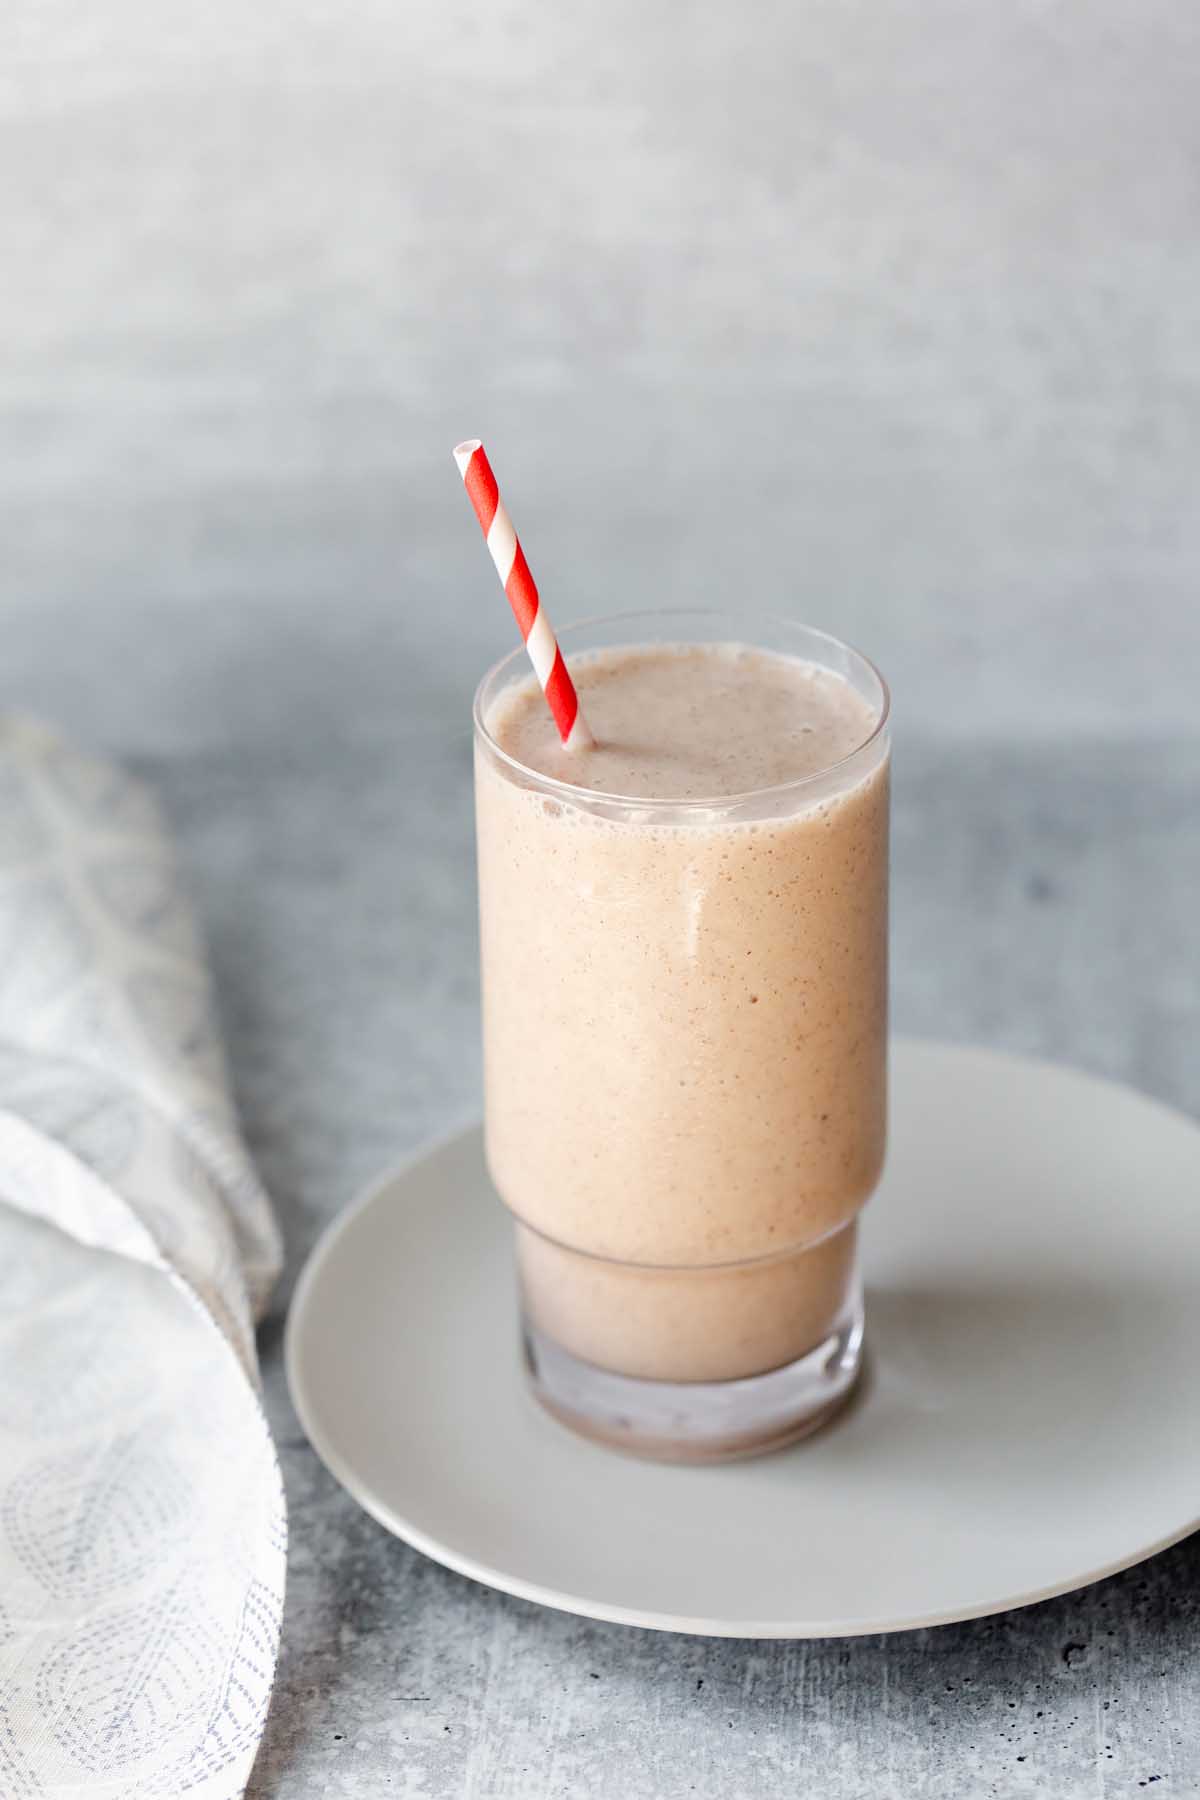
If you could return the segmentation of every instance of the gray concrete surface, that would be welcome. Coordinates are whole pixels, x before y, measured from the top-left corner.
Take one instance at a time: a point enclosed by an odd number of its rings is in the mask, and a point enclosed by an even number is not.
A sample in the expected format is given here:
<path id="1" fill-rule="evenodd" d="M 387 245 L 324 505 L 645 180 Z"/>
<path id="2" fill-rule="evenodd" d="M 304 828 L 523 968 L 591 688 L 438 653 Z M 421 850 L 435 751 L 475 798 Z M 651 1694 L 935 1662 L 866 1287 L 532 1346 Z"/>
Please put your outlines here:
<path id="1" fill-rule="evenodd" d="M 302 1441 L 282 1388 L 278 1338 L 288 1287 L 322 1223 L 380 1166 L 478 1109 L 466 706 L 475 677 L 510 630 L 447 454 L 457 436 L 486 436 L 551 609 L 560 619 L 626 600 L 737 600 L 807 615 L 864 643 L 893 678 L 898 706 L 895 1001 L 900 1028 L 1039 1051 L 1123 1077 L 1200 1114 L 1200 726 L 1200 358 L 1197 351 L 1200 14 L 1171 0 L 1021 0 L 989 11 L 943 0 L 687 6 L 283 0 L 113 0 L 101 8 L 16 0 L 0 24 L 0 496 L 2 695 L 136 760 L 162 785 L 187 849 L 211 934 L 246 1125 L 288 1230 L 290 1274 L 264 1338 L 265 1373 L 292 1501 L 293 1553 L 283 1663 L 254 1800 L 399 1794 L 414 1800 L 713 1800 L 819 1794 L 826 1800 L 1200 1794 L 1200 1550 L 1194 1540 L 1093 1591 L 986 1623 L 838 1646 L 706 1644 L 573 1621 L 485 1592 L 406 1551 L 345 1500 Z"/>
<path id="2" fill-rule="evenodd" d="M 323 1221 L 374 1171 L 477 1110 L 476 992 L 468 748 L 461 721 L 447 715 L 435 729 L 369 746 L 304 746 L 150 759 L 186 845 L 211 933 L 227 1029 L 251 1141 L 288 1225 L 289 1278 L 263 1338 L 268 1392 L 288 1479 L 293 1548 L 279 1687 L 253 1792 L 256 1800 L 406 1794 L 414 1800 L 745 1800 L 815 1794 L 829 1800 L 1131 1796 L 1157 1776 L 1166 1795 L 1200 1795 L 1200 1536 L 1093 1590 L 989 1621 L 880 1639 L 801 1645 L 702 1642 L 568 1619 L 478 1588 L 393 1541 L 345 1497 L 305 1444 L 285 1395 L 278 1351 L 287 1289 Z M 1129 1080 L 1200 1115 L 1200 963 L 1196 955 L 1195 896 L 1200 889 L 1200 742 L 1154 746 L 972 747 L 911 743 L 897 769 L 894 1005 L 899 1029 L 1047 1054 Z"/>

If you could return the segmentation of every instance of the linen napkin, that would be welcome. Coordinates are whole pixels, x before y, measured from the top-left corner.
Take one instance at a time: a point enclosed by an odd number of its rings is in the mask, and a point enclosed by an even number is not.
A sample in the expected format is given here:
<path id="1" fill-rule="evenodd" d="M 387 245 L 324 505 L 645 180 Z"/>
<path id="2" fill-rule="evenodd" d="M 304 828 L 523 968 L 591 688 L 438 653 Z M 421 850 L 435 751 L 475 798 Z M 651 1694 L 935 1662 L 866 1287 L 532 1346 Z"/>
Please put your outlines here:
<path id="1" fill-rule="evenodd" d="M 283 1596 L 286 1522 L 279 1468 L 259 1401 L 253 1327 L 280 1265 L 280 1245 L 270 1207 L 241 1143 L 227 1085 L 204 960 L 167 833 L 149 791 L 115 767 L 82 755 L 36 722 L 0 722 L 0 1795 L 5 1800 L 168 1797 L 226 1800 L 243 1792 L 261 1732 L 275 1667 Z"/>

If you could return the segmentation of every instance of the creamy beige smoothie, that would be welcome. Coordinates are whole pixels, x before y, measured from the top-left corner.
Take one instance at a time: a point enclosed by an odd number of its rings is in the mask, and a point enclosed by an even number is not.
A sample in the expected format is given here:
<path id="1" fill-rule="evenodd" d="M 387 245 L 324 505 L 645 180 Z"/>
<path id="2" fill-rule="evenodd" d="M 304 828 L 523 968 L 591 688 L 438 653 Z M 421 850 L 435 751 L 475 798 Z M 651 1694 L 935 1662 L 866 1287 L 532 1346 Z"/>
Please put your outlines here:
<path id="1" fill-rule="evenodd" d="M 566 753 L 533 677 L 503 686 L 485 711 L 476 762 L 488 1165 L 498 1191 L 516 1219 L 524 1306 L 535 1328 L 586 1364 L 648 1381 L 720 1382 L 780 1368 L 821 1344 L 852 1302 L 857 1216 L 880 1176 L 885 1130 L 888 764 L 879 708 L 838 672 L 801 658 L 734 644 L 654 644 L 598 649 L 569 660 L 596 749 Z"/>

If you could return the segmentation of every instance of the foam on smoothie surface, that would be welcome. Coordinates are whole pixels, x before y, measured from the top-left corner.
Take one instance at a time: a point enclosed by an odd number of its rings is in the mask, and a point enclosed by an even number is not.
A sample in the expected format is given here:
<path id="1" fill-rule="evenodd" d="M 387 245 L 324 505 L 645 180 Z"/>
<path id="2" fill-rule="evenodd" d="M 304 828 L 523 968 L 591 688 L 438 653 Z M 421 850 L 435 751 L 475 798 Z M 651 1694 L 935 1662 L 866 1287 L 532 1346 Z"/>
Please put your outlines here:
<path id="1" fill-rule="evenodd" d="M 650 645 L 594 651 L 569 659 L 582 710 L 597 741 L 595 750 L 571 754 L 563 749 L 544 698 L 533 676 L 503 691 L 486 718 L 492 737 L 508 755 L 543 774 L 593 790 L 640 798 L 718 798 L 798 779 L 821 772 L 859 748 L 871 734 L 879 716 L 864 698 L 836 674 L 795 658 L 738 645 Z"/>

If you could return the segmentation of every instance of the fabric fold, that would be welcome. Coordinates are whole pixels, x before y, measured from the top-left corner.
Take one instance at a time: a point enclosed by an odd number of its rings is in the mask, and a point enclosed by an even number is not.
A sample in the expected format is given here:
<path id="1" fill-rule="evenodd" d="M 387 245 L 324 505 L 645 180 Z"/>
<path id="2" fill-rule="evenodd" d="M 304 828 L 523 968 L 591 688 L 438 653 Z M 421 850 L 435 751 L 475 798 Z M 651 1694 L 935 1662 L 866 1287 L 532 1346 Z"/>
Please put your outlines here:
<path id="1" fill-rule="evenodd" d="M 203 955 L 168 833 L 148 788 L 109 763 L 82 755 L 34 720 L 0 725 L 0 1793 L 15 1800 L 194 1794 L 215 1800 L 242 1794 L 262 1730 L 277 1657 L 286 1550 L 286 1520 L 278 1465 L 259 1400 L 253 1330 L 281 1264 L 275 1217 L 238 1135 Z"/>

